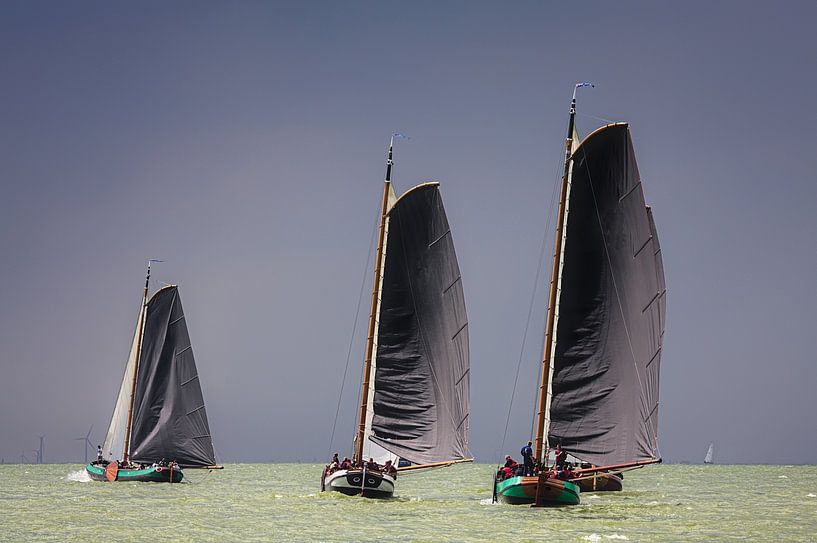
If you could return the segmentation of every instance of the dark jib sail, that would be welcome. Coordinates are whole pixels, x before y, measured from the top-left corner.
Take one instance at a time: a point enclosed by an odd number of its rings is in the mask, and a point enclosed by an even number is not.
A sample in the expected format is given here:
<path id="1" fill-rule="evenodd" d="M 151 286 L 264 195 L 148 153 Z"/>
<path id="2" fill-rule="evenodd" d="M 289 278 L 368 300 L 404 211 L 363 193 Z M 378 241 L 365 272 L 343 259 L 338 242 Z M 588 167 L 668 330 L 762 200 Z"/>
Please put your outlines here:
<path id="1" fill-rule="evenodd" d="M 450 230 L 437 183 L 427 183 L 414 188 L 402 196 L 390 210 L 377 339 L 375 387 L 371 440 L 395 454 L 417 465 L 468 457 L 469 358 L 467 320 L 460 274 Z"/>
<path id="2" fill-rule="evenodd" d="M 627 123 L 618 123 L 601 128 L 588 136 L 574 152 L 561 288 L 558 310 L 555 358 L 553 370 L 549 436 L 551 447 L 560 441 L 563 448 L 582 460 L 598 465 L 608 465 L 657 458 L 657 438 L 659 372 L 665 317 L 665 285 L 659 245 L 651 214 L 645 203 L 629 129 Z"/>
<path id="3" fill-rule="evenodd" d="M 182 467 L 197 467 L 215 464 L 214 452 L 201 389 L 183 310 L 177 286 L 169 286 L 158 291 L 147 304 L 147 312 L 135 394 L 131 450 L 131 459 L 136 462 L 155 462 L 161 459 L 174 460 Z"/>

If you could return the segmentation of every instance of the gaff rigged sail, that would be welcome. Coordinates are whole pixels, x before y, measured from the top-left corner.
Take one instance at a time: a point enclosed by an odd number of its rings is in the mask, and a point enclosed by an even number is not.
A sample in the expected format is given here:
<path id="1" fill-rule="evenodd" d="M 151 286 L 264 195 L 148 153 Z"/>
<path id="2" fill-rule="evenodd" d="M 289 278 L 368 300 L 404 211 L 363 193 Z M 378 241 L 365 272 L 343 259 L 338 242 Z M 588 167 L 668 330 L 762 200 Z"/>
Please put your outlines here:
<path id="1" fill-rule="evenodd" d="M 183 467 L 201 467 L 215 464 L 215 457 L 201 389 L 183 309 L 177 287 L 169 286 L 157 291 L 148 303 L 136 386 L 131 443 L 131 458 L 137 462 L 154 462 L 161 459 L 174 460 Z"/>
<path id="2" fill-rule="evenodd" d="M 397 200 L 389 209 L 385 259 L 376 333 L 376 350 L 373 405 L 369 439 L 394 454 L 419 465 L 466 458 L 468 454 L 469 378 L 468 328 L 462 284 L 450 229 L 437 183 L 427 183 L 413 188 Z"/>
<path id="3" fill-rule="evenodd" d="M 660 361 L 665 319 L 665 284 L 659 244 L 652 215 L 645 203 L 628 124 L 618 123 L 603 127 L 589 135 L 572 154 L 572 176 L 567 207 L 565 244 L 556 325 L 548 439 L 551 445 L 557 443 L 577 457 L 597 465 L 608 465 L 656 458 Z"/>

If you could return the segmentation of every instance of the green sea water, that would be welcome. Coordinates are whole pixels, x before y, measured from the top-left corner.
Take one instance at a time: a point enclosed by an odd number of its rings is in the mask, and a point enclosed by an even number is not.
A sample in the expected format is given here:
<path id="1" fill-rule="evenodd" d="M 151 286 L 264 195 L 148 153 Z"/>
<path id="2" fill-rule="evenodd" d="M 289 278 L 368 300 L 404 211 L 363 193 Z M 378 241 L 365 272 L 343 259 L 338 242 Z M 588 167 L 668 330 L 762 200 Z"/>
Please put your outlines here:
<path id="1" fill-rule="evenodd" d="M 624 493 L 582 494 L 582 505 L 558 509 L 539 509 L 490 503 L 491 465 L 461 465 L 429 472 L 399 475 L 395 499 L 378 501 L 319 492 L 319 476 L 322 466 L 303 464 L 237 464 L 218 472 L 187 471 L 184 484 L 106 483 L 86 481 L 79 465 L 0 465 L 0 541 L 29 542 L 38 541 L 111 543 L 129 541 L 395 541 L 399 542 L 656 541 L 817 541 L 817 466 L 701 466 L 667 465 L 653 466 L 626 474 Z"/>

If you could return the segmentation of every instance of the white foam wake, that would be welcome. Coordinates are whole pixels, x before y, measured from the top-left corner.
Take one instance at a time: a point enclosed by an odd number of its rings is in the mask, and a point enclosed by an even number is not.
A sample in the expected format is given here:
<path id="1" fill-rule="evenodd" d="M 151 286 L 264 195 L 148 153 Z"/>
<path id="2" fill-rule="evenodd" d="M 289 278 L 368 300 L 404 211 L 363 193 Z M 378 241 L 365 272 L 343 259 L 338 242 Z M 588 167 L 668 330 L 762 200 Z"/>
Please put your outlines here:
<path id="1" fill-rule="evenodd" d="M 66 475 L 65 480 L 69 481 L 80 482 L 89 482 L 92 480 L 89 475 L 85 469 L 83 469 L 70 473 Z"/>

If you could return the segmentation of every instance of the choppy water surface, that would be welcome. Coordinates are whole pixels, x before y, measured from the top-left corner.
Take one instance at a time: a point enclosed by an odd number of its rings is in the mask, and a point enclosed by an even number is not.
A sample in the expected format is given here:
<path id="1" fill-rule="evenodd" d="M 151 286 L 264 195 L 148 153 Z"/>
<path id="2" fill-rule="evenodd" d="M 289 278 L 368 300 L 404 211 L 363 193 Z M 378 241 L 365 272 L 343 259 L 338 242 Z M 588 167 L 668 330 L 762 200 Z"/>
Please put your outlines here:
<path id="1" fill-rule="evenodd" d="M 463 465 L 420 474 L 400 475 L 395 500 L 375 501 L 317 491 L 321 466 L 300 464 L 241 464 L 213 473 L 186 471 L 188 483 L 175 485 L 147 483 L 103 483 L 86 481 L 77 465 L 0 465 L 0 541 L 88 541 L 103 542 L 140 541 L 383 541 L 415 542 L 446 541 L 693 541 L 716 540 L 770 541 L 817 541 L 817 466 L 655 466 L 626 474 L 624 493 L 583 494 L 581 506 L 558 509 L 533 509 L 528 507 L 490 504 L 491 465 Z"/>

